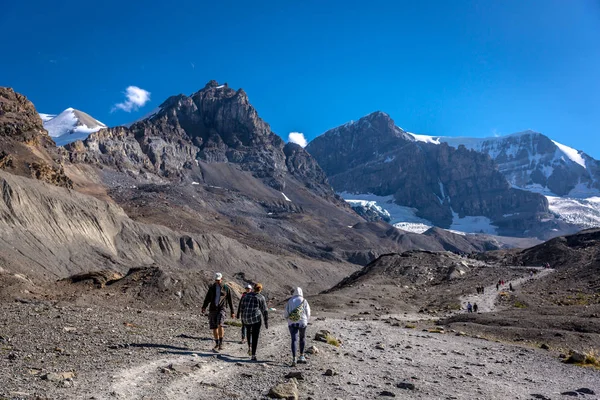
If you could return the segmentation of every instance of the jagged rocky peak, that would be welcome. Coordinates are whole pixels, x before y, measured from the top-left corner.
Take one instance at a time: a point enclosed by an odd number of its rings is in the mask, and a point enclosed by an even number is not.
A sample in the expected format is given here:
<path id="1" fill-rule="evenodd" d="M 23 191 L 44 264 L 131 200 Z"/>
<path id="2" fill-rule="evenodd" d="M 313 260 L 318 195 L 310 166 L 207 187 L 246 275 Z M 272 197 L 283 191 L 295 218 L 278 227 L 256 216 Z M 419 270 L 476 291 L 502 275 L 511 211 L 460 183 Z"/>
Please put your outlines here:
<path id="1" fill-rule="evenodd" d="M 285 186 L 284 177 L 290 174 L 309 187 L 316 185 L 324 194 L 333 195 L 323 172 L 309 154 L 302 149 L 284 151 L 284 141 L 270 130 L 270 126 L 262 120 L 242 89 L 235 90 L 226 85 L 211 80 L 200 90 L 188 96 L 182 94 L 170 97 L 147 117 L 134 123 L 129 127 L 119 127 L 107 129 L 94 133 L 81 145 L 73 144 L 68 147 L 72 161 L 104 164 L 137 174 L 144 171 L 167 177 L 180 176 L 187 171 L 193 171 L 198 176 L 200 163 L 233 163 L 279 191 Z"/>
<path id="2" fill-rule="evenodd" d="M 457 149 L 445 144 L 435 144 L 416 139 L 394 124 L 393 120 L 385 113 L 373 113 L 356 122 L 348 123 L 327 132 L 309 143 L 306 149 L 316 159 L 327 174 L 330 182 L 337 192 L 358 195 L 358 199 L 370 195 L 381 197 L 392 196 L 397 205 L 416 209 L 416 217 L 426 220 L 427 224 L 448 228 L 469 216 L 486 218 L 501 231 L 512 234 L 521 234 L 535 224 L 538 218 L 548 212 L 548 202 L 544 197 L 537 194 L 512 189 L 493 161 L 487 155 L 461 147 Z M 512 215 L 518 215 L 518 221 L 507 219 Z"/>
<path id="3" fill-rule="evenodd" d="M 390 149 L 415 140 L 395 124 L 389 115 L 378 110 L 356 121 L 352 121 L 330 130 L 326 132 L 309 143 L 306 148 L 309 153 L 316 158 L 323 169 L 331 176 L 348 169 L 363 164 L 374 157 L 380 157 Z"/>
<path id="4" fill-rule="evenodd" d="M 34 145 L 54 146 L 54 144 L 52 140 L 44 129 L 42 120 L 32 103 L 23 95 L 14 91 L 12 88 L 4 87 L 0 87 L 0 136 L 4 136 L 16 141 Z"/>

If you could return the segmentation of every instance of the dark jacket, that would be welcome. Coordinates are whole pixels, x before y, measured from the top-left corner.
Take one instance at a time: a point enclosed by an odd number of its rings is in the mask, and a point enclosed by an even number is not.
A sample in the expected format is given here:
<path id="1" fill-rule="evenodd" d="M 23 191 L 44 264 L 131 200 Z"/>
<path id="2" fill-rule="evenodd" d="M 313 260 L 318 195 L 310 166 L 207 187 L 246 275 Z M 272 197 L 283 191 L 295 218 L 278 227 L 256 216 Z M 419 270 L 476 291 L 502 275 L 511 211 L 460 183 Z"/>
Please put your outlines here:
<path id="1" fill-rule="evenodd" d="M 252 292 L 244 296 L 240 303 L 240 311 L 242 323 L 246 325 L 252 325 L 261 322 L 261 315 L 264 320 L 265 326 L 268 329 L 268 312 L 265 298 L 261 293 Z"/>
<path id="2" fill-rule="evenodd" d="M 219 304 L 215 304 L 214 301 L 216 290 L 217 283 L 210 286 L 204 300 L 202 308 L 205 309 L 209 306 L 209 311 L 215 311 L 225 309 L 228 303 L 232 315 L 234 312 L 231 290 L 227 285 L 221 283 L 221 294 Z"/>

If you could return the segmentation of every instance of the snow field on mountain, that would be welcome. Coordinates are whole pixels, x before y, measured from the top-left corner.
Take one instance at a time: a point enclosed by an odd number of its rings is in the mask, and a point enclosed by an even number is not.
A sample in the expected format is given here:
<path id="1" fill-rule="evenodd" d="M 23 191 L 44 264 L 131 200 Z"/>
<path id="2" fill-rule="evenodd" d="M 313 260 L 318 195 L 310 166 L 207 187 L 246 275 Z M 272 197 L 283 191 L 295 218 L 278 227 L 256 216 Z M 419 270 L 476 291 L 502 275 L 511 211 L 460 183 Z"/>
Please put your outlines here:
<path id="1" fill-rule="evenodd" d="M 416 216 L 417 209 L 396 204 L 392 195 L 386 196 L 379 196 L 371 194 L 354 194 L 346 192 L 338 193 L 344 200 L 350 204 L 359 204 L 363 206 L 379 213 L 383 216 L 389 216 L 390 220 L 390 224 L 399 229 L 421 234 L 435 225 L 432 222 Z M 492 224 L 489 218 L 482 216 L 466 216 L 462 218 L 453 212 L 453 221 L 449 230 L 459 233 L 480 233 L 497 234 L 497 227 Z"/>
<path id="2" fill-rule="evenodd" d="M 566 222 L 576 224 L 584 228 L 600 227 L 600 197 L 591 197 L 586 199 L 564 198 L 553 196 L 545 196 L 548 199 L 550 211 L 558 215 L 560 219 L 564 220 Z"/>
<path id="3" fill-rule="evenodd" d="M 39 114 L 44 122 L 44 127 L 59 147 L 77 140 L 84 140 L 90 134 L 98 131 L 106 127 L 104 124 L 72 108 L 68 108 L 56 116 L 48 114 Z M 76 112 L 84 118 L 94 122 L 93 126 L 89 126 L 79 118 L 77 117 Z"/>

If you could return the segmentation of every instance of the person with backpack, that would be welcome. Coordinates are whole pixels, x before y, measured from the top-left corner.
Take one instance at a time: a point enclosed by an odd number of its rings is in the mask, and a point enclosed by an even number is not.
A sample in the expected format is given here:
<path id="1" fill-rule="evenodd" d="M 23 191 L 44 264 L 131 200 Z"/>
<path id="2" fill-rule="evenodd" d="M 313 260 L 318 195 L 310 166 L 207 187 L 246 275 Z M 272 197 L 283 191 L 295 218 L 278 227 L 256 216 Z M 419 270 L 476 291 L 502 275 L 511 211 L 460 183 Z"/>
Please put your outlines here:
<path id="1" fill-rule="evenodd" d="M 468 313 L 472 313 L 472 305 L 469 301 L 467 304 L 467 309 Z"/>
<path id="2" fill-rule="evenodd" d="M 306 359 L 304 355 L 306 332 L 306 330 L 310 316 L 310 306 L 303 296 L 303 292 L 301 288 L 297 287 L 294 292 L 293 296 L 289 299 L 285 307 L 284 316 L 288 322 L 288 326 L 291 337 L 292 360 L 291 367 L 296 366 L 296 363 L 306 363 Z M 300 354 L 297 360 L 296 355 L 296 344 L 299 335 L 299 348 Z"/>
<path id="3" fill-rule="evenodd" d="M 241 302 L 245 295 L 251 292 L 252 290 L 252 285 L 248 284 L 245 288 L 245 292 L 242 293 L 239 304 L 238 305 L 238 311 L 236 317 L 238 319 L 240 319 Z M 241 332 L 241 339 L 240 344 L 241 344 L 245 343 L 246 339 L 247 326 L 242 323 Z"/>
<path id="4" fill-rule="evenodd" d="M 215 283 L 210 286 L 204 300 L 201 311 L 204 315 L 208 306 L 209 308 L 209 327 L 212 331 L 215 342 L 215 346 L 212 351 L 218 352 L 223 349 L 223 344 L 224 330 L 223 325 L 227 316 L 226 313 L 226 307 L 228 304 L 231 312 L 231 318 L 235 318 L 231 292 L 230 288 L 222 282 L 222 273 L 215 273 Z"/>
<path id="5" fill-rule="evenodd" d="M 264 321 L 265 329 L 268 329 L 268 312 L 265 298 L 261 293 L 263 287 L 261 283 L 256 283 L 253 292 L 248 293 L 241 299 L 239 311 L 241 316 L 242 322 L 246 326 L 248 339 L 248 354 L 251 355 L 251 360 L 256 362 L 256 353 L 261 326 L 262 325 L 261 316 Z"/>
<path id="6" fill-rule="evenodd" d="M 474 303 L 472 307 L 474 313 L 477 313 L 478 311 L 478 307 L 477 303 Z"/>

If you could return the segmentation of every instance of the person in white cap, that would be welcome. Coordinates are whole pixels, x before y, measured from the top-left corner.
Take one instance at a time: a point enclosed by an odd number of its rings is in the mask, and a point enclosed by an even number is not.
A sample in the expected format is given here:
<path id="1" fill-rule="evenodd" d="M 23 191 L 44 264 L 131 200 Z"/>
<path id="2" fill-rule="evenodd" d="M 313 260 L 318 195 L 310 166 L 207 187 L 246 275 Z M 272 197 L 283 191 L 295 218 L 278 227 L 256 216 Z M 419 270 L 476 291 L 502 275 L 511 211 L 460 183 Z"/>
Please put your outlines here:
<path id="1" fill-rule="evenodd" d="M 218 351 L 223 349 L 223 343 L 224 331 L 223 327 L 226 317 L 226 307 L 228 304 L 231 312 L 231 318 L 235 318 L 231 292 L 230 288 L 226 285 L 222 283 L 222 273 L 215 273 L 215 283 L 210 286 L 204 300 L 202 308 L 202 314 L 206 313 L 206 309 L 209 305 L 209 326 L 213 333 L 215 344 L 213 351 Z"/>
<path id="2" fill-rule="evenodd" d="M 251 292 L 253 288 L 251 284 L 247 284 L 245 288 L 245 292 L 242 293 L 239 304 L 238 305 L 238 309 L 236 317 L 238 319 L 240 319 L 240 315 L 242 299 L 243 299 L 245 295 Z M 246 342 L 246 337 L 247 327 L 242 322 L 241 333 L 241 339 L 240 343 L 242 344 Z M 249 342 L 250 341 L 251 337 L 248 337 Z"/>
<path id="3" fill-rule="evenodd" d="M 309 304 L 303 296 L 303 292 L 301 288 L 297 287 L 294 292 L 293 296 L 289 299 L 285 307 L 284 316 L 288 322 L 288 326 L 291 338 L 292 361 L 291 366 L 295 367 L 297 362 L 300 363 L 306 363 L 306 359 L 304 354 L 306 339 L 306 330 L 311 313 Z M 296 358 L 297 350 L 296 346 L 298 339 L 299 336 L 299 349 L 300 355 L 298 359 Z"/>

